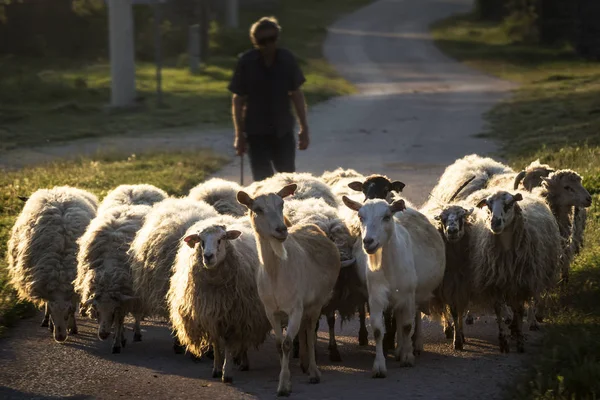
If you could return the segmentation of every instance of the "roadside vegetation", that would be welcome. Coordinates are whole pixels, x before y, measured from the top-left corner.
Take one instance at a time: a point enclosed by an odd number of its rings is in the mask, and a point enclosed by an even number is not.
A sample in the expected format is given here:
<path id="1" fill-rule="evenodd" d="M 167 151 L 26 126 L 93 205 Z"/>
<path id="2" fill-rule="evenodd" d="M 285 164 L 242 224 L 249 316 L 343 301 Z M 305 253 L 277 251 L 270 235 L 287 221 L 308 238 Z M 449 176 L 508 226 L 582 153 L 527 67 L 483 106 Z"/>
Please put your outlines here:
<path id="1" fill-rule="evenodd" d="M 508 398 L 527 399 L 597 399 L 600 394 L 600 63 L 582 60 L 568 44 L 543 45 L 515 39 L 511 36 L 506 21 L 482 22 L 473 13 L 447 19 L 432 25 L 432 31 L 437 45 L 449 55 L 468 65 L 520 85 L 511 98 L 491 110 L 487 116 L 489 128 L 483 135 L 500 140 L 503 144 L 501 155 L 507 158 L 514 169 L 520 169 L 537 158 L 555 168 L 570 168 L 581 174 L 586 188 L 593 195 L 593 205 L 589 211 L 584 248 L 573 264 L 568 287 L 551 294 L 552 309 L 543 326 L 545 334 L 541 353 L 535 357 L 529 374 L 506 394 Z"/>
<path id="2" fill-rule="evenodd" d="M 34 313 L 35 309 L 28 303 L 19 302 L 16 297 L 16 293 L 8 283 L 6 259 L 6 248 L 11 229 L 24 204 L 17 196 L 28 196 L 39 188 L 48 188 L 58 185 L 72 185 L 93 192 L 100 200 L 112 189 L 121 184 L 149 183 L 163 189 L 171 195 L 178 196 L 186 195 L 189 189 L 201 182 L 211 173 L 219 169 L 227 160 L 208 151 L 192 151 L 120 156 L 115 155 L 81 159 L 73 161 L 58 162 L 0 174 L 0 331 L 13 324 L 20 318 Z"/>
<path id="3" fill-rule="evenodd" d="M 70 24 L 56 27 L 48 17 L 38 23 L 48 31 L 17 48 L 20 53 L 1 52 L 3 46 L 10 50 L 16 44 L 0 41 L 0 151 L 20 146 L 39 145 L 80 138 L 122 134 L 126 132 L 141 132 L 156 131 L 164 128 L 193 127 L 197 129 L 204 125 L 224 124 L 230 121 L 230 95 L 226 89 L 238 54 L 250 48 L 248 30 L 252 22 L 264 15 L 275 15 L 283 26 L 282 43 L 296 54 L 307 78 L 304 88 L 309 105 L 336 96 L 352 93 L 355 89 L 325 62 L 322 53 L 322 43 L 326 35 L 326 27 L 342 14 L 366 4 L 371 0 L 289 0 L 273 2 L 271 7 L 254 10 L 241 10 L 239 29 L 226 29 L 216 20 L 211 23 L 208 57 L 197 74 L 190 73 L 187 51 L 187 24 L 198 22 L 176 20 L 189 18 L 185 10 L 176 8 L 190 0 L 177 0 L 165 12 L 173 18 L 163 23 L 163 50 L 166 59 L 163 74 L 164 107 L 157 107 L 155 75 L 152 8 L 144 6 L 135 6 L 136 18 L 137 85 L 139 109 L 135 111 L 112 113 L 105 108 L 110 99 L 110 70 L 107 58 L 106 6 L 99 0 L 75 0 L 77 15 L 68 14 L 70 1 L 60 15 L 58 8 L 49 8 L 47 14 L 56 13 L 55 18 L 69 18 Z M 29 11 L 27 7 L 46 7 L 38 2 L 27 0 L 7 4 L 6 18 L 16 15 L 15 22 L 5 21 L 5 33 L 0 12 L 0 36 L 19 33 L 19 12 L 32 18 L 45 14 Z M 25 42 L 30 32 L 24 32 L 20 39 Z M 77 36 L 85 37 L 87 45 L 83 45 Z"/>

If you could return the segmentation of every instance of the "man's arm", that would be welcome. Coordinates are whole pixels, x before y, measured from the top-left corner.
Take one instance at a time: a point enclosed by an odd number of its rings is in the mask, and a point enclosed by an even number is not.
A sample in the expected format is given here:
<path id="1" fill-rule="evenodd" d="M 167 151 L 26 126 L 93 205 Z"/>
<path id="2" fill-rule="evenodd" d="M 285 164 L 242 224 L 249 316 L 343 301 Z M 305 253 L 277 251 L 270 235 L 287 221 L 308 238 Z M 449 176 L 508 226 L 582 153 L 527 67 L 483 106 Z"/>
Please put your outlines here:
<path id="1" fill-rule="evenodd" d="M 232 110 L 233 120 L 235 131 L 234 147 L 236 148 L 237 155 L 243 155 L 246 151 L 246 143 L 244 133 L 244 118 L 245 104 L 246 102 L 245 97 L 234 93 L 232 100 Z"/>
<path id="2" fill-rule="evenodd" d="M 300 127 L 299 140 L 298 146 L 300 150 L 304 150 L 308 147 L 309 143 L 309 131 L 306 114 L 306 104 L 304 95 L 301 89 L 299 88 L 291 93 L 291 99 L 294 106 Z"/>

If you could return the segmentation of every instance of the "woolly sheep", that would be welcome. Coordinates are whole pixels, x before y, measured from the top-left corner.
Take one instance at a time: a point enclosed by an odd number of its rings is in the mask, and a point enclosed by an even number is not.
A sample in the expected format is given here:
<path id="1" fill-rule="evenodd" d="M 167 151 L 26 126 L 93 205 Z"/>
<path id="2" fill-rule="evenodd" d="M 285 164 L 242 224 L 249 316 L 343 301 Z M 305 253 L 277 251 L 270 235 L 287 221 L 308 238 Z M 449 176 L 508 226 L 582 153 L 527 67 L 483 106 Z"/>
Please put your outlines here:
<path id="1" fill-rule="evenodd" d="M 205 202 L 212 206 L 221 214 L 231 215 L 236 217 L 240 217 L 246 214 L 246 208 L 237 202 L 236 197 L 238 191 L 242 190 L 242 187 L 236 183 L 218 178 L 214 178 L 198 185 L 190 190 L 188 198 Z"/>
<path id="2" fill-rule="evenodd" d="M 296 184 L 298 188 L 294 195 L 296 199 L 320 198 L 333 207 L 338 207 L 339 203 L 329 187 L 322 181 L 318 178 L 308 173 L 278 173 L 264 180 L 255 182 L 248 186 L 246 190 L 250 195 L 255 197 L 264 194 L 272 193 L 289 184 Z"/>
<path id="3" fill-rule="evenodd" d="M 77 240 L 83 235 L 88 225 L 95 215 L 97 200 L 93 194 L 67 186 L 58 186 L 51 189 L 41 189 L 34 192 L 26 202 L 12 229 L 7 251 L 8 271 L 11 284 L 15 288 L 20 299 L 29 301 L 39 306 L 45 305 L 46 311 L 42 326 L 49 326 L 53 332 L 55 341 L 62 342 L 67 339 L 67 327 L 70 334 L 77 334 L 77 328 L 74 314 L 77 301 L 72 282 L 76 275 L 77 269 L 76 255 L 78 250 Z"/>
<path id="4" fill-rule="evenodd" d="M 123 205 L 146 205 L 150 206 L 167 198 L 168 194 L 164 191 L 152 185 L 144 184 L 138 184 L 134 185 L 121 185 L 110 191 L 103 200 L 98 209 L 98 216 L 113 207 Z"/>
<path id="5" fill-rule="evenodd" d="M 83 304 L 94 309 L 97 315 L 99 325 L 98 334 L 99 339 L 106 340 L 110 334 L 114 322 L 115 332 L 112 353 L 120 353 L 126 342 L 123 330 L 124 319 L 128 312 L 133 312 L 135 319 L 134 340 L 140 340 L 141 336 L 139 324 L 141 317 L 138 313 L 137 299 L 132 286 L 131 267 L 129 258 L 127 254 L 129 247 L 137 232 L 142 226 L 146 214 L 150 211 L 151 207 L 147 205 L 131 205 L 126 204 L 112 207 L 96 217 L 90 224 L 84 235 L 79 240 L 78 266 L 77 277 L 74 282 L 76 291 L 80 294 Z"/>
<path id="6" fill-rule="evenodd" d="M 347 178 L 352 178 L 352 180 L 359 180 L 364 178 L 364 176 L 353 169 L 344 169 L 340 167 L 332 171 L 326 171 L 321 175 L 320 179 L 325 183 L 330 186 L 336 185 L 338 181 Z"/>
<path id="7" fill-rule="evenodd" d="M 514 194 L 501 190 L 493 192 L 476 205 L 480 208 L 486 207 L 489 212 L 477 210 L 470 248 L 473 268 L 475 290 L 479 301 L 492 304 L 496 313 L 499 330 L 499 344 L 501 352 L 509 352 L 508 341 L 504 331 L 504 323 L 501 317 L 501 307 L 503 300 L 511 307 L 516 321 L 514 330 L 517 340 L 517 351 L 524 352 L 524 338 L 522 331 L 523 303 L 532 298 L 537 300 L 545 290 L 554 285 L 561 253 L 560 246 L 561 240 L 557 222 L 547 204 L 536 196 L 518 193 Z"/>
<path id="8" fill-rule="evenodd" d="M 247 351 L 252 347 L 258 347 L 265 339 L 271 328 L 258 294 L 255 276 L 259 267 L 259 259 L 252 229 L 247 218 L 239 220 L 229 216 L 219 216 L 200 221 L 189 228 L 180 244 L 167 296 L 172 324 L 181 343 L 194 354 L 200 356 L 212 345 L 214 352 L 213 378 L 222 377 L 223 382 L 232 382 L 233 378 L 232 370 L 234 358 L 241 357 L 241 370 L 249 369 Z M 225 354 L 223 363 L 221 351 Z"/>
<path id="9" fill-rule="evenodd" d="M 186 232 L 192 225 L 201 220 L 218 216 L 217 212 L 207 203 L 186 198 L 177 199 L 170 198 L 155 204 L 146 217 L 143 226 L 137 233 L 130 247 L 131 264 L 133 283 L 133 290 L 143 308 L 140 313 L 144 316 L 157 316 L 165 318 L 170 318 L 166 299 L 173 266 L 180 242 Z M 180 352 L 180 345 L 175 340 L 174 351 Z"/>

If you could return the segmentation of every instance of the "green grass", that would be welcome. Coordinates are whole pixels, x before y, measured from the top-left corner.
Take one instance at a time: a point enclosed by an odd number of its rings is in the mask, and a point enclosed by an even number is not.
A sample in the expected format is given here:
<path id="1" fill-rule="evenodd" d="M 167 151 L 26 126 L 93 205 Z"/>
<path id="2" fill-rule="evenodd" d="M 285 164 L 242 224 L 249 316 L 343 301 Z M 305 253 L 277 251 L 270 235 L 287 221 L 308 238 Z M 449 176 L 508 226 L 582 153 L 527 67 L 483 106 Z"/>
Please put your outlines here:
<path id="1" fill-rule="evenodd" d="M 0 150 L 21 146 L 44 144 L 63 140 L 121 134 L 127 132 L 144 132 L 170 128 L 230 123 L 230 96 L 227 87 L 238 53 L 250 48 L 248 29 L 251 23 L 264 14 L 277 16 L 283 28 L 282 45 L 292 50 L 298 57 L 307 79 L 304 88 L 309 105 L 335 96 L 353 93 L 354 87 L 339 76 L 323 58 L 322 46 L 327 26 L 343 13 L 351 11 L 372 0 L 285 0 L 275 9 L 241 13 L 240 30 L 228 30 L 213 26 L 211 41 L 211 58 L 198 74 L 190 74 L 185 54 L 177 60 L 169 61 L 163 71 L 163 86 L 166 108 L 156 107 L 154 64 L 148 63 L 137 63 L 137 92 L 144 100 L 142 109 L 136 112 L 108 113 L 105 108 L 110 98 L 110 76 L 108 63 L 85 64 L 61 60 L 26 60 L 9 57 L 0 58 Z"/>
<path id="2" fill-rule="evenodd" d="M 27 196 L 39 188 L 48 188 L 57 185 L 70 185 L 91 191 L 101 199 L 106 195 L 108 191 L 121 184 L 134 184 L 142 182 L 155 185 L 176 196 L 185 195 L 191 188 L 205 179 L 207 175 L 217 170 L 225 163 L 225 159 L 208 151 L 160 153 L 122 156 L 113 155 L 79 159 L 75 161 L 61 162 L 0 174 L 0 334 L 2 329 L 13 324 L 17 319 L 31 314 L 33 308 L 27 303 L 20 302 L 16 299 L 14 290 L 8 284 L 6 268 L 6 247 L 11 229 L 24 204 L 16 196 Z"/>
<path id="3" fill-rule="evenodd" d="M 516 168 L 521 168 L 536 158 L 556 168 L 572 168 L 583 176 L 585 186 L 593 196 L 593 205 L 590 209 L 585 237 L 586 244 L 582 252 L 573 262 L 568 288 L 550 294 L 551 313 L 544 327 L 546 333 L 541 353 L 536 355 L 529 374 L 522 379 L 507 393 L 507 397 L 522 399 L 598 399 L 600 393 L 600 64 L 582 61 L 568 48 L 551 48 L 511 43 L 501 25 L 478 22 L 470 14 L 450 18 L 432 25 L 432 31 L 437 45 L 449 55 L 473 67 L 520 85 L 511 98 L 492 109 L 487 116 L 489 128 L 485 135 L 500 140 L 504 144 L 501 153 Z"/>

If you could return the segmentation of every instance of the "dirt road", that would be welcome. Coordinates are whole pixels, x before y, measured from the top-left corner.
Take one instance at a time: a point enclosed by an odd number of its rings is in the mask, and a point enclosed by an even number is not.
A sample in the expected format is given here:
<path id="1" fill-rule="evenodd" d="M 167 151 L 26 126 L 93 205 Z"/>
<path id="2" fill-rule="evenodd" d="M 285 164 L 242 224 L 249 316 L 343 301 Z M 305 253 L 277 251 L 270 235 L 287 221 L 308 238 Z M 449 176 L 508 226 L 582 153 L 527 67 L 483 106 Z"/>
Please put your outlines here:
<path id="1" fill-rule="evenodd" d="M 458 157 L 472 152 L 485 153 L 494 150 L 494 144 L 472 137 L 484 128 L 481 114 L 506 95 L 511 85 L 467 68 L 445 57 L 434 46 L 427 33 L 429 24 L 439 18 L 469 10 L 471 0 L 381 0 L 340 20 L 331 28 L 325 47 L 326 56 L 348 79 L 356 83 L 360 91 L 358 95 L 334 99 L 313 108 L 309 115 L 313 138 L 311 149 L 298 155 L 298 169 L 317 173 L 340 166 L 353 167 L 365 173 L 382 172 L 407 184 L 405 195 L 417 204 L 424 200 L 444 167 Z M 129 343 L 122 354 L 110 355 L 110 343 L 99 341 L 95 335 L 95 324 L 89 320 L 80 320 L 80 334 L 61 345 L 53 343 L 47 331 L 38 327 L 40 319 L 24 321 L 0 342 L 0 398 L 78 399 L 93 398 L 191 399 L 274 398 L 277 383 L 278 362 L 272 340 L 251 354 L 252 371 L 236 373 L 233 385 L 226 385 L 210 378 L 211 365 L 209 361 L 194 362 L 187 356 L 172 354 L 168 328 L 159 322 L 146 322 L 143 327 L 144 342 Z M 466 328 L 467 343 L 465 352 L 453 352 L 436 323 L 425 322 L 426 345 L 414 368 L 401 368 L 390 358 L 388 362 L 389 376 L 384 380 L 372 380 L 370 374 L 373 358 L 373 342 L 366 348 L 358 347 L 356 337 L 358 328 L 356 320 L 344 325 L 338 337 L 343 363 L 330 363 L 326 356 L 326 324 L 322 320 L 319 336 L 319 362 L 323 375 L 320 385 L 309 385 L 296 360 L 293 364 L 293 399 L 416 399 L 499 399 L 502 385 L 510 384 L 527 357 L 515 354 L 502 355 L 497 352 L 495 320 L 484 316 Z M 132 153 L 154 148 L 185 148 L 210 146 L 231 155 L 231 131 L 216 130 L 212 132 L 180 134 L 175 137 L 160 134 L 137 137 L 109 138 L 2 154 L 0 164 L 16 166 L 75 153 L 92 153 L 112 148 L 131 148 Z M 235 162 L 220 172 L 219 176 L 239 179 L 239 165 Z M 535 350 L 531 339 L 527 350 Z"/>

